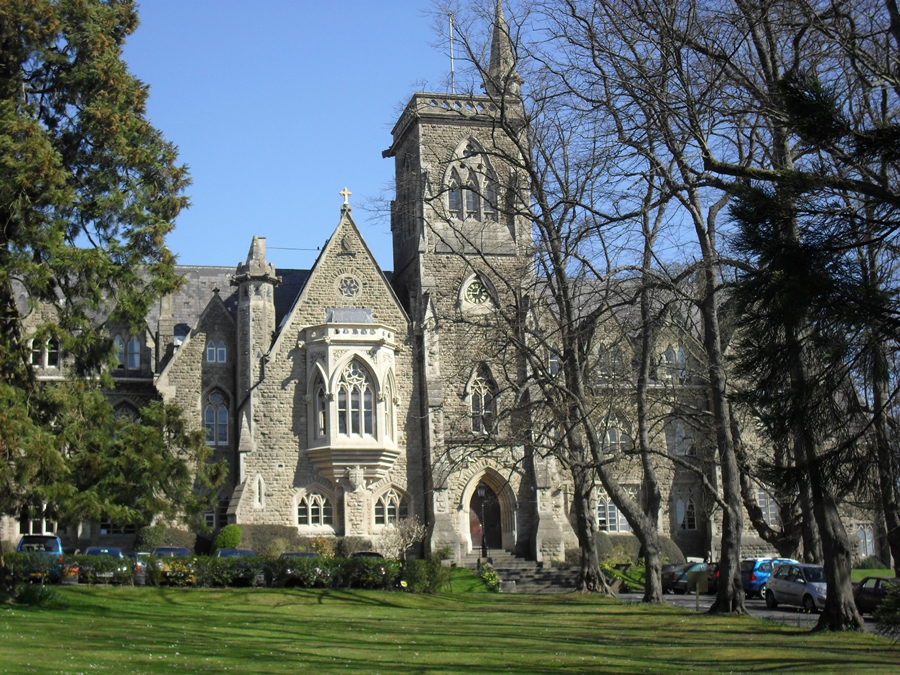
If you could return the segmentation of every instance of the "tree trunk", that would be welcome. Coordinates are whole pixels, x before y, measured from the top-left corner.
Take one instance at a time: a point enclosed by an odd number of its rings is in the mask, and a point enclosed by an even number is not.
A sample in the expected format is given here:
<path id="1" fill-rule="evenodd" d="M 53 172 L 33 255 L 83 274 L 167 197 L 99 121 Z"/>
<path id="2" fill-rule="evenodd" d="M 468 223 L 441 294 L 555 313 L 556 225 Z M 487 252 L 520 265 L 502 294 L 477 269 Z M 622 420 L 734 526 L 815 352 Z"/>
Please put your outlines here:
<path id="1" fill-rule="evenodd" d="M 890 384 L 888 366 L 884 345 L 879 342 L 873 347 L 873 393 L 875 444 L 877 459 L 877 468 L 882 510 L 887 532 L 886 537 L 893 560 L 895 576 L 900 576 L 900 503 L 898 503 L 896 461 L 890 443 L 890 435 L 888 425 L 887 403 Z"/>
<path id="2" fill-rule="evenodd" d="M 574 485 L 573 505 L 576 517 L 576 531 L 581 552 L 581 568 L 578 581 L 577 590 L 581 592 L 598 592 L 608 594 L 613 594 L 600 570 L 595 543 L 595 528 L 591 504 L 591 496 L 594 486 L 594 471 L 583 462 L 572 465 L 572 473 Z M 582 445 L 581 455 L 584 454 Z"/>

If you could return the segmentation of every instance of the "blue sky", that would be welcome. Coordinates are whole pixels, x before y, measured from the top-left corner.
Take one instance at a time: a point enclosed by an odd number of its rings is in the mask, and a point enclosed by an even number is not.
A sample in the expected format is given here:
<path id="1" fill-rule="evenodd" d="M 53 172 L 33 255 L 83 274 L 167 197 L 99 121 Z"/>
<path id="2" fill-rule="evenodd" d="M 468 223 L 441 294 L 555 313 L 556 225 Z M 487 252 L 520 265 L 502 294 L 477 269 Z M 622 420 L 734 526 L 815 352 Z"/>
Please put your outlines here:
<path id="1" fill-rule="evenodd" d="M 193 183 L 189 190 L 192 206 L 180 216 L 168 243 L 183 265 L 235 265 L 246 257 L 252 235 L 266 236 L 269 260 L 282 268 L 310 268 L 318 252 L 281 249 L 320 247 L 337 225 L 344 186 L 352 191 L 353 216 L 383 269 L 392 269 L 389 221 L 362 207 L 389 189 L 394 161 L 381 158 L 381 152 L 391 144 L 390 130 L 400 110 L 415 90 L 445 90 L 449 69 L 448 48 L 432 46 L 439 40 L 433 28 L 434 18 L 423 13 L 434 5 L 430 0 L 329 0 L 144 0 L 140 7 L 141 26 L 125 45 L 124 57 L 133 73 L 151 86 L 148 113 L 153 124 L 179 148 L 180 159 L 190 167 Z"/>

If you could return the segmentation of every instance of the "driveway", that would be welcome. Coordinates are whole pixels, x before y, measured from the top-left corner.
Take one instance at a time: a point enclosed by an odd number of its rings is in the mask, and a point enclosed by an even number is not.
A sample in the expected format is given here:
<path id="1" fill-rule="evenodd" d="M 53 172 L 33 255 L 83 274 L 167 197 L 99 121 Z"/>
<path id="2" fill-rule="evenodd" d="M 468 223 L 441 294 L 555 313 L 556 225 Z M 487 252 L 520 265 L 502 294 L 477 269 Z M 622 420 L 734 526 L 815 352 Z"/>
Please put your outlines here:
<path id="1" fill-rule="evenodd" d="M 754 598 L 745 600 L 745 607 L 750 615 L 759 618 L 793 627 L 810 629 L 818 622 L 819 614 L 810 614 L 801 609 L 788 606 L 780 606 L 775 609 L 767 608 L 763 599 Z M 697 612 L 697 600 L 695 595 L 690 595 L 666 595 L 665 599 L 670 604 L 677 607 Z M 702 594 L 699 597 L 699 612 L 706 612 L 711 606 L 715 596 Z M 619 593 L 619 599 L 631 602 L 641 602 L 642 593 Z M 876 622 L 869 616 L 865 616 L 865 631 L 874 632 Z"/>

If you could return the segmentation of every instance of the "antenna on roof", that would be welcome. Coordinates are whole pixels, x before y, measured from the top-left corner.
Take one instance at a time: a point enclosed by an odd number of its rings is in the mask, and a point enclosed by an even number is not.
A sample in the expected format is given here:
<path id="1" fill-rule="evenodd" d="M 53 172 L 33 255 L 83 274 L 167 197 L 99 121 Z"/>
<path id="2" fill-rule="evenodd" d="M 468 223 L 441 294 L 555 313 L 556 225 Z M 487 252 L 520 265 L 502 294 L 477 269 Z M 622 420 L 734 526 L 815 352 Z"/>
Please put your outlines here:
<path id="1" fill-rule="evenodd" d="M 453 37 L 453 16 L 452 12 L 448 12 L 449 30 L 450 52 L 450 64 L 451 86 L 451 93 L 455 95 L 455 79 L 454 60 Z"/>

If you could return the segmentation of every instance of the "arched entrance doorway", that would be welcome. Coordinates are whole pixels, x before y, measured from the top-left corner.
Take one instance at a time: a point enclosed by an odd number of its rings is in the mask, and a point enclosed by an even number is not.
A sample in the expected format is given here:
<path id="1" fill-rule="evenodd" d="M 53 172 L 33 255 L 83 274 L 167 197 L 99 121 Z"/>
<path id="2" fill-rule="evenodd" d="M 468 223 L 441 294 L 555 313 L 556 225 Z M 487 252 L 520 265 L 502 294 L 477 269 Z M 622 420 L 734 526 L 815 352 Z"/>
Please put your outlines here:
<path id="1" fill-rule="evenodd" d="M 469 505 L 470 523 L 470 532 L 473 551 L 481 551 L 483 537 L 489 550 L 499 550 L 503 548 L 500 500 L 492 488 L 482 480 L 473 492 Z"/>

